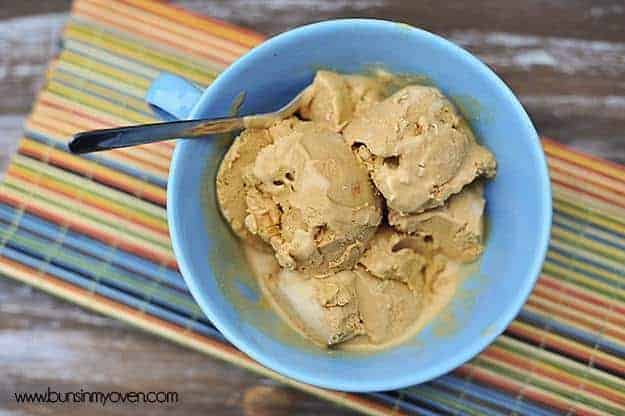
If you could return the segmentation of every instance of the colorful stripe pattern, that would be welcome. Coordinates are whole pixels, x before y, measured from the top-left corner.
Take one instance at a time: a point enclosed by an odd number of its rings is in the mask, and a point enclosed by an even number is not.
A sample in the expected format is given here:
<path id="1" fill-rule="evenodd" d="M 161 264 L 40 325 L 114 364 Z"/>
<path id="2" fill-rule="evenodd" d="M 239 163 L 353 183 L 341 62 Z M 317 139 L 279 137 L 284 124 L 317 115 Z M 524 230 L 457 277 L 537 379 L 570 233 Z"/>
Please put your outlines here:
<path id="1" fill-rule="evenodd" d="M 46 84 L 27 123 L 25 136 L 0 188 L 0 273 L 195 349 L 368 414 L 410 413 L 423 414 L 510 414 L 547 415 L 563 413 L 596 415 L 625 414 L 625 168 L 578 153 L 546 139 L 543 146 L 549 157 L 554 193 L 554 220 L 550 250 L 539 283 L 517 320 L 481 355 L 454 372 L 429 383 L 400 391 L 361 395 L 328 391 L 291 381 L 257 364 L 228 344 L 196 306 L 177 271 L 168 236 L 165 212 L 165 187 L 173 143 L 162 143 L 80 157 L 65 152 L 68 136 L 81 130 L 152 121 L 153 116 L 142 99 L 151 80 L 163 70 L 189 78 L 202 86 L 210 84 L 220 70 L 264 38 L 257 34 L 161 3 L 144 0 L 77 0 L 63 36 L 63 49 L 48 71 Z"/>

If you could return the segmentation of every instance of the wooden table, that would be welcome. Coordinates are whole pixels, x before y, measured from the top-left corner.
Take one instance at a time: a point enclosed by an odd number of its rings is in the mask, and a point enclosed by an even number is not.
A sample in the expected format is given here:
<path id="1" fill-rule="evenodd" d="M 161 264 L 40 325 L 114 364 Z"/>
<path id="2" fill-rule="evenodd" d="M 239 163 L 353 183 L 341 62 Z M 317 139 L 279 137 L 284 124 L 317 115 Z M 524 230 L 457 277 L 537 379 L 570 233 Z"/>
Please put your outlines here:
<path id="1" fill-rule="evenodd" d="M 625 164 L 625 3 L 621 0 L 588 1 L 538 0 L 484 0 L 473 2 L 462 0 L 439 1 L 361 0 L 258 1 L 246 0 L 184 0 L 177 2 L 193 10 L 244 25 L 266 34 L 275 34 L 298 25 L 330 18 L 361 16 L 398 20 L 444 35 L 473 52 L 493 67 L 518 95 L 541 133 L 584 151 Z M 219 414 L 344 414 L 344 410 L 195 352 L 187 350 L 6 279 L 0 279 L 0 414 L 50 414 L 55 408 L 17 406 L 6 393 L 17 391 L 42 391 L 48 386 L 60 391 L 84 390 L 121 391 L 176 390 L 180 395 L 180 403 L 169 407 L 62 407 L 63 414 L 93 414 L 112 415 L 151 412 L 166 415 Z M 22 122 L 40 85 L 46 63 L 56 51 L 56 43 L 69 7 L 69 1 L 0 0 L 0 170 L 5 169 L 8 157 L 20 136 Z"/>

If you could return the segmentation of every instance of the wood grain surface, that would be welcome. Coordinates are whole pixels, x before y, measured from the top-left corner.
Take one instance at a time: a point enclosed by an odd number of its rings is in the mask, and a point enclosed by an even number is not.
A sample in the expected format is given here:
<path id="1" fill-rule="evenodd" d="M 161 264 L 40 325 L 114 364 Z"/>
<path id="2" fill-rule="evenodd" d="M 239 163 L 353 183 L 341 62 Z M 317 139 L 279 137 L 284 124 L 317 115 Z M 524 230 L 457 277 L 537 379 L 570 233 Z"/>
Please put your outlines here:
<path id="1" fill-rule="evenodd" d="M 448 37 L 483 59 L 506 81 L 520 98 L 541 133 L 581 150 L 625 164 L 625 3 L 621 0 L 590 1 L 570 0 L 483 0 L 479 1 L 323 0 L 184 0 L 175 2 L 196 11 L 247 26 L 263 33 L 274 34 L 302 24 L 337 17 L 375 17 L 402 21 Z M 141 414 L 186 415 L 199 414 L 345 414 L 344 410 L 234 367 L 130 328 L 111 319 L 99 316 L 6 279 L 0 279 L 0 415 L 81 414 L 104 415 Z M 70 6 L 70 1 L 0 0 L 0 172 L 4 167 L 20 135 L 23 120 L 41 83 L 46 63 L 56 52 L 58 36 Z M 154 407 L 110 406 L 105 408 L 24 406 L 11 401 L 8 394 L 17 391 L 41 391 L 49 386 L 59 391 L 86 389 L 106 391 L 175 390 L 181 395 L 176 405 Z"/>

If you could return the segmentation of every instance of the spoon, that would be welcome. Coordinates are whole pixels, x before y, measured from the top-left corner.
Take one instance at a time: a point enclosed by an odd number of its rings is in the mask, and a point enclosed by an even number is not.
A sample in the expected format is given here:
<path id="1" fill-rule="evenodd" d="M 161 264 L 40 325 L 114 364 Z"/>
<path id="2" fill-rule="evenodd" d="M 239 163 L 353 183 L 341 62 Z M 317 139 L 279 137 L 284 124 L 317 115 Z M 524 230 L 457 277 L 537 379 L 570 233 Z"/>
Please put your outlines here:
<path id="1" fill-rule="evenodd" d="M 75 135 L 68 145 L 70 152 L 76 154 L 81 154 L 99 151 L 133 146 L 178 138 L 195 138 L 217 133 L 223 133 L 246 128 L 266 128 L 272 125 L 275 121 L 286 118 L 295 113 L 298 108 L 306 89 L 304 89 L 288 103 L 277 111 L 269 113 L 239 117 L 228 117 L 209 119 L 185 120 L 147 124 L 81 132 Z"/>

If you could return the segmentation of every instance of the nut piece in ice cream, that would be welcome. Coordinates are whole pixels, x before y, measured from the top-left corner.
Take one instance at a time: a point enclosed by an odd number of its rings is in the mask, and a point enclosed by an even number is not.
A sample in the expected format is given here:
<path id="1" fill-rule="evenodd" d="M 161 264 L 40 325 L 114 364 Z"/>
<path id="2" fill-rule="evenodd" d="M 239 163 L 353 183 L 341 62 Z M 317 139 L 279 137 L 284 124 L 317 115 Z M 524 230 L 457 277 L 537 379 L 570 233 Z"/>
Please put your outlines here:
<path id="1" fill-rule="evenodd" d="M 449 198 L 443 206 L 418 214 L 401 215 L 396 211 L 390 211 L 388 218 L 391 225 L 402 232 L 413 233 L 431 237 L 435 246 L 440 248 L 441 252 L 450 258 L 465 262 L 474 261 L 483 252 L 483 234 L 484 230 L 483 217 L 485 202 L 483 195 L 483 185 L 479 181 L 467 186 L 459 193 Z"/>
<path id="2" fill-rule="evenodd" d="M 356 286 L 358 294 L 360 315 L 364 326 L 364 330 L 370 342 L 374 344 L 384 343 L 405 334 L 408 327 L 416 321 L 423 308 L 423 296 L 418 296 L 404 284 L 395 280 L 382 280 L 363 270 L 356 270 L 358 277 Z"/>
<path id="3" fill-rule="evenodd" d="M 416 213 L 442 205 L 448 197 L 461 191 L 464 186 L 480 176 L 492 177 L 495 173 L 496 163 L 492 154 L 485 148 L 477 144 L 470 130 L 451 103 L 436 88 L 414 85 L 402 89 L 383 101 L 373 105 L 347 125 L 343 131 L 344 137 L 368 167 L 375 185 L 385 198 L 390 208 L 403 214 Z"/>
<path id="4" fill-rule="evenodd" d="M 303 273 L 282 270 L 273 279 L 272 285 L 284 312 L 299 324 L 301 330 L 320 345 L 330 346 L 343 342 L 363 333 L 363 328 L 358 309 L 359 305 L 356 289 L 356 274 L 351 271 L 346 271 L 335 274 L 322 279 L 312 277 Z"/>
<path id="5" fill-rule="evenodd" d="M 256 129 L 247 129 L 236 138 L 225 155 L 218 170 L 216 182 L 216 193 L 221 213 L 230 224 L 234 233 L 245 242 L 257 248 L 268 250 L 269 248 L 259 237 L 249 232 L 244 223 L 247 212 L 246 201 L 244 197 L 247 188 L 245 179 L 249 173 L 260 150 L 274 141 L 266 130 Z"/>
<path id="6" fill-rule="evenodd" d="M 265 147 L 259 152 L 252 170 L 251 179 L 255 188 L 247 194 L 248 215 L 245 221 L 248 230 L 270 244 L 281 266 L 290 270 L 305 270 L 315 275 L 325 275 L 352 268 L 362 253 L 381 220 L 381 202 L 370 181 L 366 170 L 356 159 L 339 134 L 315 123 L 305 122 L 294 125 L 289 134 L 275 139 L 274 143 Z"/>
<path id="7" fill-rule="evenodd" d="M 321 70 L 317 72 L 313 82 L 306 91 L 303 97 L 299 112 L 303 119 L 324 123 L 331 129 L 338 132 L 350 121 L 353 115 L 361 112 L 372 104 L 382 100 L 382 84 L 373 78 L 355 75 L 343 76 L 334 72 Z"/>

